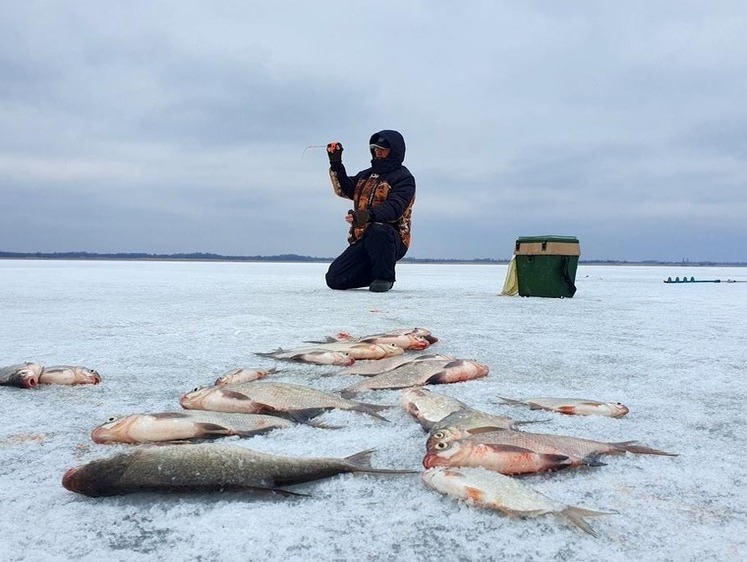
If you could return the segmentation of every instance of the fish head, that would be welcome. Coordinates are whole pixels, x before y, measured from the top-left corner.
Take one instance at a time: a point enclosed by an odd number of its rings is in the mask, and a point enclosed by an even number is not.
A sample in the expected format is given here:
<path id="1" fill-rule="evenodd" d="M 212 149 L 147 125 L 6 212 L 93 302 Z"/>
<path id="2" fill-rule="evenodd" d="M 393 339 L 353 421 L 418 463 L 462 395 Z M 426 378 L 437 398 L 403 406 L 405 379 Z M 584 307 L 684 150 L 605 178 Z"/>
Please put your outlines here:
<path id="1" fill-rule="evenodd" d="M 409 334 L 416 336 L 422 337 L 428 341 L 431 344 L 437 343 L 439 341 L 437 337 L 433 336 L 430 330 L 424 328 L 420 328 L 416 327 L 409 332 Z"/>
<path id="2" fill-rule="evenodd" d="M 62 478 L 62 486 L 68 490 L 91 497 L 107 496 L 117 493 L 116 488 L 128 466 L 122 459 L 121 454 L 107 459 L 96 460 L 80 466 L 69 469 L 65 472 Z"/>
<path id="3" fill-rule="evenodd" d="M 101 376 L 96 370 L 81 366 L 77 366 L 73 368 L 75 384 L 99 384 L 101 381 Z"/>
<path id="4" fill-rule="evenodd" d="M 134 415 L 120 417 L 110 417 L 106 422 L 95 428 L 91 433 L 91 437 L 94 442 L 101 444 L 115 442 L 123 442 L 128 434 L 131 427 L 136 421 Z"/>
<path id="5" fill-rule="evenodd" d="M 610 417 L 615 418 L 620 418 L 624 416 L 629 413 L 629 408 L 622 403 L 616 402 L 618 403 L 607 403 L 610 410 Z"/>
<path id="6" fill-rule="evenodd" d="M 220 389 L 214 386 L 212 387 L 198 387 L 180 397 L 180 406 L 186 409 L 203 409 L 203 402 L 210 397 L 215 391 Z"/>
<path id="7" fill-rule="evenodd" d="M 453 441 L 443 440 L 433 442 L 428 448 L 423 460 L 423 467 L 430 468 L 437 466 L 443 466 L 458 465 L 460 461 L 464 459 L 470 455 L 474 447 L 472 442 L 468 440 L 455 440 Z"/>
<path id="8" fill-rule="evenodd" d="M 469 434 L 465 431 L 456 427 L 440 427 L 434 426 L 430 432 L 426 444 L 426 448 L 430 449 L 434 447 L 436 443 L 443 442 L 447 443 L 453 441 L 467 437 Z"/>
<path id="9" fill-rule="evenodd" d="M 39 379 L 43 369 L 42 365 L 35 363 L 26 363 L 25 365 L 18 369 L 14 377 L 22 388 L 35 388 L 39 383 Z"/>
<path id="10" fill-rule="evenodd" d="M 334 355 L 332 364 L 336 366 L 350 366 L 355 363 L 355 359 L 347 352 L 333 352 L 333 356 Z"/>
<path id="11" fill-rule="evenodd" d="M 404 349 L 394 344 L 388 343 L 386 344 L 381 344 L 385 351 L 387 357 L 393 356 L 404 355 Z"/>
<path id="12" fill-rule="evenodd" d="M 431 344 L 427 339 L 421 336 L 412 335 L 408 335 L 409 341 L 407 349 L 412 350 L 422 350 L 428 348 Z"/>

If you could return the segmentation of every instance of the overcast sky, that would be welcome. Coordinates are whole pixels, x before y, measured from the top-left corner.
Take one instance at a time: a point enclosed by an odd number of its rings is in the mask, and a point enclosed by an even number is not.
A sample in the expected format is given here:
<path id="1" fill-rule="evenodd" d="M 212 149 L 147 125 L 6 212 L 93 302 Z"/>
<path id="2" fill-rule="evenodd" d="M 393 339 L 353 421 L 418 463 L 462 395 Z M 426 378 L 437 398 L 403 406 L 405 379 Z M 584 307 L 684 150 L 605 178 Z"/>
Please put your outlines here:
<path id="1" fill-rule="evenodd" d="M 549 234 L 578 236 L 583 259 L 747 261 L 747 2 L 729 1 L 532 2 L 486 1 L 465 2 L 384 0 L 351 3 L 157 0 L 0 1 L 0 251 L 179 252 L 209 252 L 230 255 L 298 254 L 334 258 L 346 245 L 348 202 L 332 194 L 325 151 L 317 146 L 337 139 L 345 145 L 344 162 L 351 174 L 369 166 L 368 137 L 381 128 L 399 129 L 407 143 L 406 164 L 418 181 L 410 258 L 509 258 L 517 237 Z"/>

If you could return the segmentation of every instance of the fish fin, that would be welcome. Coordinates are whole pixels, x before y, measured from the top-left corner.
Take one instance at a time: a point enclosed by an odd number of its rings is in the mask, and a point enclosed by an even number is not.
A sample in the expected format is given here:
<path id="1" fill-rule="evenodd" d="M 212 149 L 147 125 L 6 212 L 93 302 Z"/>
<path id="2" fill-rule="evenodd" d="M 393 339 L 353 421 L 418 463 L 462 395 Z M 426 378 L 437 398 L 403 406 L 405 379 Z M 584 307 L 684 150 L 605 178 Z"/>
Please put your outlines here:
<path id="1" fill-rule="evenodd" d="M 359 402 L 356 406 L 355 410 L 363 412 L 376 418 L 384 421 L 389 423 L 389 420 L 377 413 L 380 411 L 388 409 L 393 407 L 393 406 L 364 403 Z"/>
<path id="2" fill-rule="evenodd" d="M 358 390 L 354 389 L 354 387 L 350 387 L 340 391 L 339 393 L 342 398 L 349 399 L 353 398 L 359 394 L 361 392 Z"/>
<path id="3" fill-rule="evenodd" d="M 371 463 L 371 457 L 375 449 L 369 449 L 354 454 L 344 458 L 345 461 L 349 463 L 354 464 L 358 467 L 364 469 L 368 468 L 372 468 Z"/>
<path id="4" fill-rule="evenodd" d="M 547 410 L 549 409 L 545 407 L 533 402 L 526 402 L 525 404 L 528 406 L 530 410 Z M 573 413 L 571 412 L 564 412 L 562 408 L 555 410 L 564 413 Z"/>
<path id="5" fill-rule="evenodd" d="M 468 431 L 469 434 L 474 435 L 478 434 L 491 432 L 496 431 L 503 430 L 506 428 L 495 426 L 482 426 L 484 427 L 470 428 Z"/>
<path id="6" fill-rule="evenodd" d="M 561 406 L 555 409 L 557 412 L 568 415 L 574 415 L 576 414 L 575 407 L 568 405 L 570 406 Z"/>
<path id="7" fill-rule="evenodd" d="M 313 418 L 327 411 L 325 408 L 312 408 L 284 411 L 275 410 L 265 406 L 268 412 L 274 415 L 280 416 L 300 424 L 306 424 Z"/>
<path id="8" fill-rule="evenodd" d="M 668 456 L 679 456 L 679 454 L 667 452 L 639 445 L 634 441 L 629 441 L 627 442 L 623 442 L 611 443 L 611 445 L 616 446 L 621 453 L 623 451 L 638 454 L 648 454 Z"/>
<path id="9" fill-rule="evenodd" d="M 551 421 L 552 420 L 546 419 L 542 420 L 526 420 L 514 421 L 513 423 L 518 426 L 519 425 L 523 425 L 539 423 L 543 423 Z"/>
<path id="10" fill-rule="evenodd" d="M 402 469 L 381 469 L 373 468 L 371 464 L 371 457 L 375 449 L 370 449 L 345 457 L 343 460 L 350 465 L 354 472 L 378 473 L 387 474 L 408 474 L 421 472 L 416 470 Z"/>
<path id="11" fill-rule="evenodd" d="M 249 397 L 237 391 L 224 389 L 223 391 L 224 395 L 233 399 L 240 400 L 244 400 L 253 401 Z"/>
<path id="12" fill-rule="evenodd" d="M 595 537 L 598 537 L 598 535 L 583 518 L 586 517 L 608 515 L 616 512 L 602 512 L 576 507 L 569 506 L 558 512 L 564 517 L 573 524 L 583 531 Z"/>
<path id="13" fill-rule="evenodd" d="M 272 493 L 284 496 L 297 497 L 311 497 L 311 495 L 309 494 L 290 491 L 282 488 L 270 488 L 265 490 Z"/>
<path id="14" fill-rule="evenodd" d="M 271 367 L 273 368 L 267 369 L 267 373 L 270 374 L 274 374 L 280 372 L 282 372 L 275 366 Z"/>
<path id="15" fill-rule="evenodd" d="M 164 412 L 160 413 L 149 414 L 154 418 L 159 419 L 181 419 L 185 418 L 190 417 L 190 414 L 182 412 Z"/>
<path id="16" fill-rule="evenodd" d="M 334 425 L 316 421 L 312 420 L 311 421 L 301 422 L 313 428 L 322 429 L 341 429 L 345 426 Z"/>
<path id="17" fill-rule="evenodd" d="M 445 370 L 442 370 L 437 372 L 432 375 L 422 384 L 426 385 L 431 384 L 441 384 L 449 382 L 446 378 L 447 374 Z M 419 386 L 421 385 L 416 385 Z"/>
<path id="18" fill-rule="evenodd" d="M 569 461 L 569 457 L 565 455 L 549 453 L 539 453 L 527 448 L 513 445 L 495 444 L 483 444 L 485 447 L 497 452 L 524 453 L 535 453 L 542 457 L 544 459 L 555 464 Z"/>
<path id="19" fill-rule="evenodd" d="M 279 427 L 264 427 L 266 428 L 261 428 L 243 431 L 238 431 L 234 430 L 230 431 L 227 435 L 235 435 L 241 437 L 250 437 L 263 434 L 268 433 L 276 429 L 282 429 Z"/>
<path id="20" fill-rule="evenodd" d="M 526 403 L 522 401 L 508 398 L 499 396 L 498 398 L 499 398 L 505 403 L 511 405 L 525 405 Z"/>
<path id="21" fill-rule="evenodd" d="M 195 424 L 195 427 L 199 429 L 202 435 L 221 436 L 225 436 L 230 435 L 233 433 L 225 427 L 218 424 L 207 422 L 200 422 Z"/>
<path id="22" fill-rule="evenodd" d="M 274 357 L 279 354 L 281 354 L 285 352 L 282 348 L 278 348 L 277 350 L 270 352 L 255 352 L 254 354 L 259 356 L 266 357 Z"/>

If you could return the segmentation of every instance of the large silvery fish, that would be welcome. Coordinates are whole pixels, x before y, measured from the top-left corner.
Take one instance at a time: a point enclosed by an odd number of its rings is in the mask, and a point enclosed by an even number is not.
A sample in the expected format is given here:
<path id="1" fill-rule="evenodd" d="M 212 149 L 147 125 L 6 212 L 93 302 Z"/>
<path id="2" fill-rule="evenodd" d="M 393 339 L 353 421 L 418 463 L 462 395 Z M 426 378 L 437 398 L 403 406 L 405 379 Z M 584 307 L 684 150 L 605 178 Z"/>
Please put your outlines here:
<path id="1" fill-rule="evenodd" d="M 392 370 L 370 378 L 341 391 L 341 395 L 348 398 L 369 390 L 384 389 L 398 389 L 429 384 L 443 384 L 464 381 L 486 376 L 489 370 L 487 366 L 472 360 L 464 360 L 458 359 L 450 361 L 424 361 L 405 364 Z"/>
<path id="2" fill-rule="evenodd" d="M 232 384 L 239 384 L 262 379 L 272 374 L 274 374 L 279 371 L 275 367 L 268 369 L 260 369 L 243 367 L 228 370 L 216 379 L 215 384 L 216 386 L 220 386 Z"/>
<path id="3" fill-rule="evenodd" d="M 0 386 L 11 386 L 21 388 L 32 388 L 38 385 L 40 375 L 43 369 L 42 365 L 32 362 L 25 362 L 27 363 L 18 364 L 4 367 L 0 367 Z"/>
<path id="4" fill-rule="evenodd" d="M 296 360 L 304 354 L 325 351 L 346 353 L 355 360 L 368 359 L 379 359 L 403 354 L 405 350 L 392 344 L 380 344 L 349 342 L 332 342 L 328 343 L 323 343 L 312 346 L 306 346 L 285 350 L 281 348 L 273 352 L 257 352 L 256 355 L 278 359 Z"/>
<path id="5" fill-rule="evenodd" d="M 482 428 L 487 427 L 493 427 L 497 429 L 514 429 L 522 424 L 535 422 L 517 421 L 505 416 L 495 414 L 491 414 L 472 408 L 460 400 L 420 387 L 413 387 L 402 390 L 401 403 L 403 407 L 411 416 L 415 418 L 426 431 L 432 430 L 436 427 Z"/>
<path id="6" fill-rule="evenodd" d="M 534 410 L 538 409 L 556 412 L 569 415 L 593 415 L 604 416 L 614 418 L 620 418 L 626 415 L 629 411 L 628 407 L 618 402 L 602 402 L 594 400 L 570 398 L 533 398 L 522 400 L 518 400 L 500 397 L 505 403 L 513 405 L 525 405 Z"/>
<path id="7" fill-rule="evenodd" d="M 93 385 L 101 383 L 101 377 L 98 371 L 81 366 L 58 365 L 45 367 L 39 377 L 39 384 L 58 385 L 82 385 L 89 384 Z"/>
<path id="8" fill-rule="evenodd" d="M 92 462 L 67 470 L 62 479 L 62 485 L 68 490 L 92 497 L 119 495 L 140 492 L 204 492 L 237 490 L 282 491 L 282 487 L 330 477 L 338 474 L 360 472 L 390 474 L 412 473 L 414 471 L 371 468 L 370 461 L 371 451 L 364 451 L 345 458 L 305 457 L 281 456 L 254 451 L 240 446 L 217 444 L 191 444 L 187 445 L 139 446 L 135 450 Z"/>
<path id="9" fill-rule="evenodd" d="M 181 397 L 180 403 L 184 409 L 198 409 L 227 412 L 246 413 L 287 414 L 298 420 L 305 420 L 332 409 L 352 410 L 362 412 L 388 422 L 379 412 L 390 407 L 349 400 L 333 394 L 301 385 L 257 381 L 249 383 L 224 387 L 212 387 L 197 389 Z"/>
<path id="10" fill-rule="evenodd" d="M 417 362 L 434 360 L 453 361 L 454 357 L 442 354 L 425 354 L 414 357 L 403 355 L 375 360 L 364 360 L 356 362 L 355 364 L 339 371 L 339 374 L 352 374 L 366 376 L 372 376 L 384 373 L 392 370 L 402 365 Z"/>
<path id="11" fill-rule="evenodd" d="M 542 453 L 512 445 L 482 443 L 474 438 L 466 437 L 461 439 L 450 441 L 438 441 L 429 449 L 423 459 L 423 467 L 428 468 L 439 466 L 464 467 L 480 467 L 495 471 L 505 475 L 514 475 L 554 471 L 581 465 L 594 466 L 601 466 L 594 455 L 582 461 L 572 459 L 565 455 Z"/>
<path id="12" fill-rule="evenodd" d="M 479 506 L 496 510 L 510 516 L 527 517 L 534 517 L 547 514 L 552 514 L 562 517 L 583 531 L 593 536 L 598 536 L 584 518 L 594 516 L 606 515 L 611 513 L 571 506 L 557 502 L 534 490 L 517 479 L 481 468 L 433 468 L 422 472 L 422 480 L 429 487 L 441 493 Z"/>
<path id="13" fill-rule="evenodd" d="M 277 416 L 258 414 L 226 413 L 197 410 L 189 410 L 178 412 L 168 412 L 141 414 L 133 414 L 117 418 L 112 418 L 92 431 L 91 436 L 95 443 L 143 443 L 168 442 L 215 438 L 234 435 L 246 437 L 268 432 L 275 429 L 287 428 L 296 425 L 294 422 Z"/>
<path id="14" fill-rule="evenodd" d="M 544 454 L 564 455 L 570 458 L 576 465 L 587 464 L 591 458 L 600 455 L 608 455 L 623 454 L 627 452 L 638 454 L 648 454 L 670 456 L 678 455 L 639 445 L 634 441 L 608 443 L 569 436 L 508 430 L 482 431 L 478 428 L 466 430 L 451 427 L 432 431 L 428 438 L 426 445 L 427 449 L 441 446 L 439 442 L 446 444 L 465 437 L 473 437 L 479 442 L 495 445 L 514 446 Z"/>

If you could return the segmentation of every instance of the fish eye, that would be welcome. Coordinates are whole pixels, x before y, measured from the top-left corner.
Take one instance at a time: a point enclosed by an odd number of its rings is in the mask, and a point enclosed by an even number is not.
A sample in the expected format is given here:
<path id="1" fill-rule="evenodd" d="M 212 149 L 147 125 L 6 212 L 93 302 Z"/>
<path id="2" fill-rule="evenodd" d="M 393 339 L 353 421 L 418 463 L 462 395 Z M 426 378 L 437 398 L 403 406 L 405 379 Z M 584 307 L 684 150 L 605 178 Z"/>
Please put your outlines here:
<path id="1" fill-rule="evenodd" d="M 201 387 L 196 387 L 194 388 L 193 388 L 191 392 L 196 392 L 201 389 L 199 388 Z"/>
<path id="2" fill-rule="evenodd" d="M 112 416 L 108 418 L 106 423 L 110 423 L 116 421 L 117 418 Z"/>
<path id="3" fill-rule="evenodd" d="M 435 433 L 434 433 L 433 437 L 434 437 L 437 439 L 441 439 L 445 437 L 445 433 L 443 431 L 439 431 Z"/>
<path id="4" fill-rule="evenodd" d="M 443 441 L 438 441 L 440 442 L 436 443 L 434 447 L 438 450 L 442 450 L 446 448 L 447 448 L 448 444 L 447 443 Z"/>

